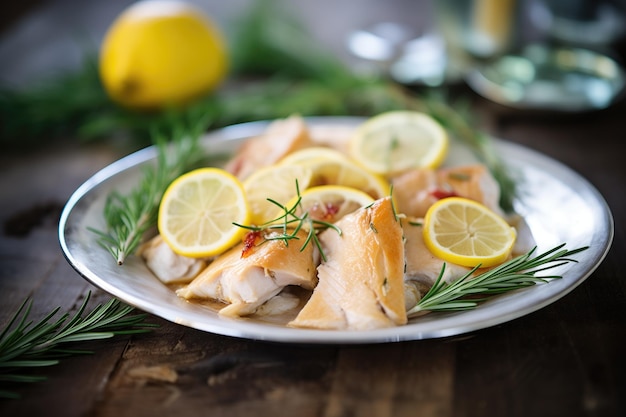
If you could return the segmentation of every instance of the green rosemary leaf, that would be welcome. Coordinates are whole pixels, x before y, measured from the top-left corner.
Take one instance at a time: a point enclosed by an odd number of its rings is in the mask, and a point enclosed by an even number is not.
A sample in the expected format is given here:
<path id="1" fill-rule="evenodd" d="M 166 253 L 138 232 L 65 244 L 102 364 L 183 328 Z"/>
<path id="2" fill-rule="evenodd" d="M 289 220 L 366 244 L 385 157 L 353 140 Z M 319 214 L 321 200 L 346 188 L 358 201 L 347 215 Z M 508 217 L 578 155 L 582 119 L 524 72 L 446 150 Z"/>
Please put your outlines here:
<path id="1" fill-rule="evenodd" d="M 478 301 L 453 301 L 455 302 L 450 302 L 443 304 L 435 304 L 429 307 L 429 311 L 464 311 L 474 309 L 478 305 Z"/>
<path id="2" fill-rule="evenodd" d="M 58 339 L 58 342 L 64 342 L 62 343 L 93 340 L 108 339 L 113 337 L 115 334 L 108 332 L 86 332 L 84 333 L 76 334 L 72 334 L 65 336 L 61 339 Z"/>
<path id="3" fill-rule="evenodd" d="M 57 360 L 15 360 L 10 362 L 10 367 L 37 367 L 52 366 L 57 364 L 60 362 Z"/>
<path id="4" fill-rule="evenodd" d="M 0 382 L 21 382 L 23 383 L 38 382 L 47 380 L 48 378 L 44 376 L 34 375 L 23 375 L 13 374 L 11 375 L 0 375 Z M 11 397 L 2 396 L 4 395 L 2 394 L 8 392 L 0 389 L 0 398 L 19 398 L 19 396 Z"/>
<path id="5" fill-rule="evenodd" d="M 12 340 L 6 336 L 9 332 L 9 331 L 20 317 L 22 317 L 17 327 L 22 327 L 30 311 L 32 304 L 32 300 L 24 300 L 18 309 L 14 314 L 7 325 L 0 334 L 0 352 L 4 346 Z M 26 312 L 22 315 L 23 310 Z"/>
<path id="6" fill-rule="evenodd" d="M 19 394 L 16 393 L 12 391 L 9 391 L 0 389 L 0 398 L 11 399 L 18 399 L 20 398 Z"/>

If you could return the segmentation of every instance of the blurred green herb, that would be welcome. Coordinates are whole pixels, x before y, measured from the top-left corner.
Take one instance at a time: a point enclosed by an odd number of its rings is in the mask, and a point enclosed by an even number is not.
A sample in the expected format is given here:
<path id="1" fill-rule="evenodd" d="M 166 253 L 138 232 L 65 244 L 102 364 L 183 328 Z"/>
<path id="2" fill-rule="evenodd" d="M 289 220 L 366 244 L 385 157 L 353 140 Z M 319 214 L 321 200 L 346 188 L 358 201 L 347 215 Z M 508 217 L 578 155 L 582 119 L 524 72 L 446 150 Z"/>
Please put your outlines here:
<path id="1" fill-rule="evenodd" d="M 139 112 L 119 107 L 107 97 L 99 81 L 96 54 L 88 52 L 82 70 L 20 92 L 6 90 L 0 93 L 0 144 L 31 143 L 57 135 L 71 135 L 83 139 L 109 138 L 124 135 L 134 138 L 144 145 L 150 144 L 153 137 L 151 132 L 154 125 L 168 126 L 174 113 L 183 118 L 188 114 L 203 114 L 208 130 L 236 123 L 264 119 L 284 118 L 294 113 L 306 116 L 346 115 L 367 117 L 389 110 L 410 109 L 429 113 L 447 128 L 452 137 L 469 146 L 481 161 L 487 165 L 501 186 L 501 207 L 510 212 L 516 191 L 516 182 L 508 168 L 502 164 L 491 138 L 476 129 L 474 117 L 460 104 L 437 92 L 420 95 L 381 76 L 363 76 L 352 71 L 339 59 L 315 42 L 300 21 L 287 10 L 289 5 L 273 0 L 261 0 L 254 3 L 245 15 L 229 26 L 235 30 L 231 38 L 231 81 L 212 94 L 180 108 L 154 112 Z"/>
<path id="2" fill-rule="evenodd" d="M 41 375 L 35 375 L 25 370 L 55 365 L 60 362 L 59 358 L 80 354 L 90 354 L 90 351 L 64 348 L 69 344 L 87 341 L 112 338 L 116 335 L 127 335 L 147 332 L 158 325 L 145 323 L 146 314 L 130 314 L 134 309 L 113 298 L 104 305 L 99 304 L 90 313 L 84 314 L 91 294 L 89 292 L 77 312 L 72 316 L 65 312 L 60 318 L 54 319 L 61 307 L 54 309 L 42 319 L 34 324 L 30 317 L 32 299 L 25 300 L 0 334 L 0 398 L 20 398 L 14 390 L 15 384 L 39 382 L 48 379 Z"/>
<path id="3" fill-rule="evenodd" d="M 0 145 L 26 148 L 37 146 L 42 142 L 65 136 L 75 137 L 81 140 L 109 139 L 123 135 L 136 139 L 139 147 L 149 143 L 150 137 L 149 133 L 152 126 L 166 124 L 171 112 L 155 113 L 143 113 L 130 111 L 119 106 L 108 97 L 100 81 L 97 55 L 90 50 L 86 50 L 82 64 L 77 71 L 63 74 L 36 82 L 27 88 L 18 89 L 0 88 Z"/>

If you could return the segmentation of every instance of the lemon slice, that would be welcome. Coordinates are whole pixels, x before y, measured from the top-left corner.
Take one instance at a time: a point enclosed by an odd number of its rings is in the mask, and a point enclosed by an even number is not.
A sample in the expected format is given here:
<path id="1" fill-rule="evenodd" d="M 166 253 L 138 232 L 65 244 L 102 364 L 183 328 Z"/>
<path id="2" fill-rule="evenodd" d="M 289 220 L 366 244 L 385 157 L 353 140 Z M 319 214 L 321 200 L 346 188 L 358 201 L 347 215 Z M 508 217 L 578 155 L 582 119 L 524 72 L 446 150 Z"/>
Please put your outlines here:
<path id="1" fill-rule="evenodd" d="M 490 267 L 504 262 L 511 253 L 516 237 L 516 231 L 502 218 L 480 203 L 465 198 L 451 197 L 440 200 L 431 206 L 425 215 L 423 234 L 426 246 L 434 255 L 446 261 L 463 266 L 472 267 L 479 265 L 483 267 Z"/>
<path id="2" fill-rule="evenodd" d="M 277 205 L 267 199 L 273 200 L 280 204 L 285 204 L 298 194 L 298 188 L 301 192 L 309 186 L 312 176 L 312 171 L 308 167 L 297 165 L 273 165 L 258 170 L 244 180 L 243 185 L 251 211 L 251 222 L 259 226 L 276 218 L 276 213 L 278 209 Z"/>
<path id="3" fill-rule="evenodd" d="M 444 161 L 448 150 L 448 135 L 439 123 L 429 116 L 420 112 L 406 111 L 390 111 L 371 118 L 362 124 L 355 132 L 349 143 L 349 156 L 366 169 L 383 176 L 390 176 L 414 168 L 436 168 Z"/>
<path id="4" fill-rule="evenodd" d="M 234 224 L 249 225 L 250 212 L 243 187 L 238 179 L 226 171 L 216 168 L 201 168 L 182 175 L 172 182 L 165 192 L 159 208 L 158 221 L 158 228 L 162 237 L 175 253 L 190 257 L 203 257 L 217 255 L 234 245 L 245 233 L 245 229 Z"/>
<path id="5" fill-rule="evenodd" d="M 299 205 L 294 213 L 299 216 L 308 211 L 310 217 L 317 220 L 333 223 L 337 221 L 346 215 L 362 207 L 372 204 L 376 200 L 362 191 L 350 187 L 334 185 L 324 185 L 310 188 L 301 193 Z M 295 196 L 290 202 L 286 204 L 286 208 L 291 208 L 298 204 L 298 196 Z"/>

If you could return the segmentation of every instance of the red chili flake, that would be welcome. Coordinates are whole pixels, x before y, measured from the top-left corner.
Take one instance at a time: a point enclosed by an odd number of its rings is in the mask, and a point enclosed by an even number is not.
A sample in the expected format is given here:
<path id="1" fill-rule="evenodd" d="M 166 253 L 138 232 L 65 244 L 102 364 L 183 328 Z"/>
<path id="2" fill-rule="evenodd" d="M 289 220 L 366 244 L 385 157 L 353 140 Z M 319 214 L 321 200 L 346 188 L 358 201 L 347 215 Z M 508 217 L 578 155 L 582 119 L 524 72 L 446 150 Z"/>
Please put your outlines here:
<path id="1" fill-rule="evenodd" d="M 262 232 L 258 231 L 250 231 L 244 236 L 243 241 L 243 247 L 241 255 L 241 258 L 244 258 L 250 255 L 252 248 L 256 245 L 256 241 L 260 238 Z"/>
<path id="2" fill-rule="evenodd" d="M 435 189 L 437 190 L 433 190 L 430 194 L 435 198 L 440 200 L 441 199 L 459 196 L 453 191 L 448 191 L 440 189 Z"/>

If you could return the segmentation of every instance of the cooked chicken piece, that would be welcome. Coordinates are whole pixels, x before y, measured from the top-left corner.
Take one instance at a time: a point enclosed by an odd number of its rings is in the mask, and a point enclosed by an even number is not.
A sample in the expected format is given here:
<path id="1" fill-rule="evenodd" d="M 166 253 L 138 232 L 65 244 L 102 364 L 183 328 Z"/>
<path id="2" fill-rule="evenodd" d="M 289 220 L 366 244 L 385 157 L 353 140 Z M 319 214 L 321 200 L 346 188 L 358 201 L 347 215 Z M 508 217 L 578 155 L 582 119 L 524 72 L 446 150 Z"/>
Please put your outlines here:
<path id="1" fill-rule="evenodd" d="M 226 166 L 227 170 L 240 179 L 244 179 L 259 168 L 271 165 L 275 163 L 288 154 L 297 150 L 313 145 L 309 135 L 308 127 L 300 116 L 292 116 L 288 118 L 277 120 L 271 123 L 262 135 L 256 137 L 246 141 Z"/>
<path id="2" fill-rule="evenodd" d="M 453 196 L 465 197 L 482 203 L 498 214 L 503 214 L 499 204 L 500 192 L 499 185 L 485 166 L 481 165 L 471 165 L 460 167 L 448 168 L 436 170 L 428 169 L 417 169 L 408 171 L 392 179 L 394 194 L 398 212 L 415 217 L 423 217 L 430 206 L 442 198 Z"/>
<path id="3" fill-rule="evenodd" d="M 290 284 L 312 290 L 317 282 L 316 271 L 319 255 L 314 245 L 309 244 L 301 251 L 302 243 L 306 237 L 306 232 L 298 232 L 298 240 L 291 240 L 288 245 L 281 239 L 271 239 L 272 235 L 261 235 L 251 231 L 244 241 L 216 259 L 187 286 L 177 291 L 178 295 L 186 299 L 213 299 L 229 304 L 218 312 L 226 316 L 244 316 L 254 313 L 257 308 Z"/>
<path id="4" fill-rule="evenodd" d="M 206 267 L 207 261 L 203 259 L 195 259 L 176 254 L 165 242 L 160 235 L 158 235 L 144 244 L 137 253 L 142 257 L 146 263 L 147 267 L 151 270 L 158 279 L 167 284 L 182 283 L 187 283 L 197 276 L 199 272 Z"/>
<path id="5" fill-rule="evenodd" d="M 403 277 L 404 263 L 404 248 L 402 240 L 402 230 L 394 212 L 390 198 L 388 197 L 376 201 L 373 205 L 358 210 L 345 216 L 335 224 L 342 231 L 341 235 L 335 229 L 328 229 L 319 235 L 326 258 L 317 269 L 319 282 L 311 297 L 295 319 L 288 324 L 293 327 L 326 329 L 359 330 L 382 328 L 405 324 L 407 320 L 404 299 Z"/>
<path id="6" fill-rule="evenodd" d="M 461 277 L 472 269 L 447 262 L 446 262 L 432 254 L 425 245 L 423 235 L 423 228 L 420 220 L 413 218 L 406 218 L 401 220 L 405 243 L 405 254 L 406 264 L 404 278 L 407 292 L 405 293 L 407 304 L 412 304 L 406 307 L 411 308 L 432 286 L 438 277 L 445 262 L 445 269 L 442 279 L 449 283 Z"/>
<path id="7" fill-rule="evenodd" d="M 398 212 L 413 217 L 423 217 L 430 206 L 436 202 L 438 198 L 434 193 L 438 188 L 436 171 L 432 169 L 415 169 L 402 174 L 396 177 L 392 178 L 393 192 L 394 199 Z"/>
<path id="8" fill-rule="evenodd" d="M 291 311 L 295 311 L 300 304 L 301 300 L 297 295 L 284 290 L 267 301 L 256 309 L 255 316 L 274 316 L 283 314 Z"/>
<path id="9" fill-rule="evenodd" d="M 344 125 L 337 125 L 329 124 L 327 125 L 314 125 L 310 127 L 310 132 L 311 140 L 316 144 L 313 146 L 324 146 L 332 148 L 348 155 L 349 141 L 356 130 L 356 126 Z"/>
<path id="10" fill-rule="evenodd" d="M 442 169 L 438 170 L 438 181 L 440 188 L 445 189 L 448 187 L 459 196 L 469 198 L 482 203 L 496 213 L 503 214 L 499 205 L 500 195 L 500 189 L 499 185 L 487 167 L 484 165 L 473 165 Z"/>

